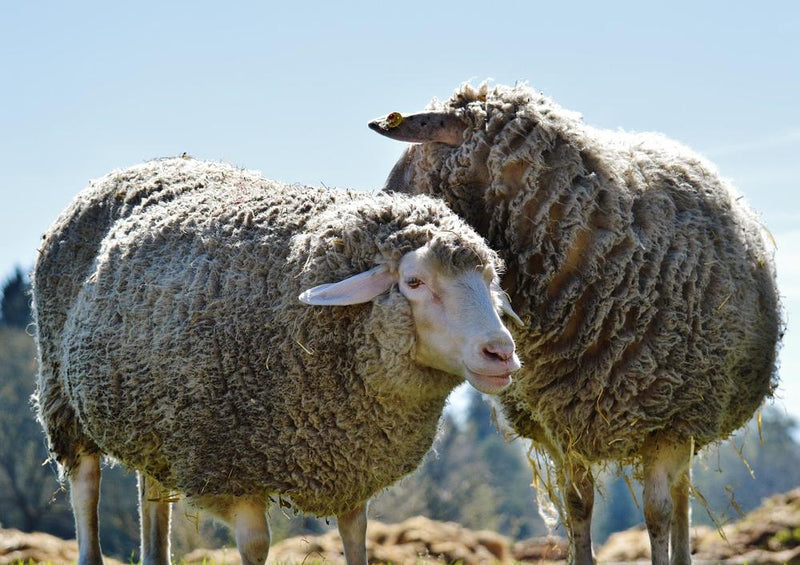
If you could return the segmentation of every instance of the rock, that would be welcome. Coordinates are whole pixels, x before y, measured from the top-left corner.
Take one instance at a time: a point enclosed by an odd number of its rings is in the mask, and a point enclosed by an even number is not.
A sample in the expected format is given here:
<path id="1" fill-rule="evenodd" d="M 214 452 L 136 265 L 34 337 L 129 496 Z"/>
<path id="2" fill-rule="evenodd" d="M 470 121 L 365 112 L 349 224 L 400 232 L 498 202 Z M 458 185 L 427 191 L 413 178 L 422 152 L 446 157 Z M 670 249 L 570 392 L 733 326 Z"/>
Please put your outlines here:
<path id="1" fill-rule="evenodd" d="M 25 564 L 29 562 L 58 564 L 75 563 L 78 558 L 77 540 L 63 540 L 57 537 L 43 533 L 25 533 L 15 529 L 0 529 L 0 565 L 4 565 L 20 561 Z M 120 561 L 104 556 L 104 564 L 109 565 L 122 565 Z"/>
<path id="2" fill-rule="evenodd" d="M 596 552 L 597 562 L 621 562 L 642 560 L 650 558 L 650 546 L 649 537 L 644 525 L 640 525 L 633 528 L 612 534 L 601 548 Z"/>
<path id="3" fill-rule="evenodd" d="M 183 559 L 187 564 L 192 563 L 213 563 L 216 565 L 241 565 L 241 558 L 236 548 L 221 548 L 219 549 L 196 549 L 185 555 Z"/>
<path id="4" fill-rule="evenodd" d="M 512 549 L 512 557 L 514 561 L 525 562 L 554 561 L 566 560 L 569 546 L 568 541 L 564 538 L 553 536 L 531 538 L 515 543 Z"/>
<path id="5" fill-rule="evenodd" d="M 475 531 L 476 544 L 486 549 L 496 561 L 502 562 L 506 562 L 512 559 L 510 543 L 508 539 L 504 536 L 495 532 L 488 530 Z"/>

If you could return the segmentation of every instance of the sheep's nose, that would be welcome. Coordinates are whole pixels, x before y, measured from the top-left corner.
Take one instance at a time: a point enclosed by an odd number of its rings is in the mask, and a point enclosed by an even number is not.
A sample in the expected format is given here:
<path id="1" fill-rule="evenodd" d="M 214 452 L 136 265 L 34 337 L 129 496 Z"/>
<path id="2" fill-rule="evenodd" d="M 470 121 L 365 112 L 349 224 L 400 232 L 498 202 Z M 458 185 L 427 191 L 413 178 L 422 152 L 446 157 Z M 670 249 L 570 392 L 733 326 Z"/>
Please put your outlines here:
<path id="1" fill-rule="evenodd" d="M 494 361 L 507 362 L 513 359 L 515 350 L 513 342 L 505 339 L 496 339 L 484 344 L 482 349 L 482 353 L 485 358 L 490 361 Z"/>

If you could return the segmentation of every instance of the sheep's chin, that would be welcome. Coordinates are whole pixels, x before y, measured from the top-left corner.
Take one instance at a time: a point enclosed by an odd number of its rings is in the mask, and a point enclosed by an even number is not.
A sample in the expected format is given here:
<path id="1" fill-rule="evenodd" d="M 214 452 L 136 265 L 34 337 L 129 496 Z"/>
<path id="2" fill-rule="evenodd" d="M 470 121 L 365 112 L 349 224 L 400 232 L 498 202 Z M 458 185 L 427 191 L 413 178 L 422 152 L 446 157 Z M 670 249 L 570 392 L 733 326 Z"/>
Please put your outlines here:
<path id="1" fill-rule="evenodd" d="M 510 373 L 504 373 L 496 375 L 488 375 L 475 372 L 465 367 L 465 378 L 474 388 L 483 393 L 488 394 L 498 394 L 508 387 L 512 382 L 512 378 Z"/>

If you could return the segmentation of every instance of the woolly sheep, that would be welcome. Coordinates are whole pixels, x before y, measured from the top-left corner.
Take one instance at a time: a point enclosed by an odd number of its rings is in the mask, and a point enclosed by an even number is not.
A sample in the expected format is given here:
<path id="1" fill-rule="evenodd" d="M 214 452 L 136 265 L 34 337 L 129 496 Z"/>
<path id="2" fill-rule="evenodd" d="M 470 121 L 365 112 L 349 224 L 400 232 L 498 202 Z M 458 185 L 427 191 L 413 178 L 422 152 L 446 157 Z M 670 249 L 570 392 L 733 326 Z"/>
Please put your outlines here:
<path id="1" fill-rule="evenodd" d="M 579 117 L 526 87 L 482 86 L 463 85 L 446 103 L 435 103 L 430 111 L 405 117 L 396 112 L 369 124 L 372 129 L 391 138 L 412 142 L 389 175 L 385 189 L 439 196 L 481 234 L 508 264 L 503 283 L 526 326 L 513 333 L 525 368 L 501 397 L 505 415 L 516 432 L 546 451 L 554 465 L 562 499 L 553 502 L 565 511 L 573 561 L 581 565 L 593 563 L 590 524 L 593 501 L 593 465 L 602 462 L 633 463 L 644 483 L 644 513 L 651 540 L 653 564 L 667 564 L 671 539 L 672 565 L 690 564 L 689 525 L 690 460 L 697 450 L 739 428 L 776 388 L 776 346 L 782 332 L 771 247 L 765 241 L 765 231 L 743 201 L 707 161 L 685 147 L 658 134 L 598 130 L 584 124 Z"/>
<path id="2" fill-rule="evenodd" d="M 466 224 L 439 202 L 426 197 L 334 191 L 283 185 L 226 165 L 179 158 L 153 161 L 108 175 L 80 194 L 45 236 L 33 277 L 40 365 L 35 401 L 54 456 L 64 467 L 70 483 L 82 564 L 101 562 L 97 509 L 101 454 L 107 454 L 141 472 L 142 557 L 146 563 L 168 563 L 169 493 L 178 491 L 232 525 L 244 564 L 264 562 L 270 545 L 265 509 L 275 497 L 288 497 L 299 509 L 319 515 L 337 515 L 349 564 L 365 563 L 366 500 L 414 469 L 430 447 L 447 394 L 464 378 L 484 392 L 497 393 L 510 382 L 510 373 L 519 367 L 512 340 L 497 311 L 514 316 L 495 282 L 501 261 Z M 307 305 L 351 305 L 345 308 L 314 308 Z"/>

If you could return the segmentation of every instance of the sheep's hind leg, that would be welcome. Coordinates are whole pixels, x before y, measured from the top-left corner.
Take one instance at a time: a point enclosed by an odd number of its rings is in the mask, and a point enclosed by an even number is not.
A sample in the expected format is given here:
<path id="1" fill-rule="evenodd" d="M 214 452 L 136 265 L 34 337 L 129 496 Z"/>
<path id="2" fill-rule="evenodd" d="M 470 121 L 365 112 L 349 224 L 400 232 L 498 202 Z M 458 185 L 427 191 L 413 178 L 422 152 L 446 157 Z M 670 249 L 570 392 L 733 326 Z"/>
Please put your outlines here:
<path id="1" fill-rule="evenodd" d="M 673 510 L 670 536 L 671 534 L 671 565 L 691 565 L 690 516 L 690 507 L 689 494 L 691 482 L 691 469 L 687 468 L 679 477 L 677 481 L 673 486 L 671 492 L 673 504 Z"/>
<path id="2" fill-rule="evenodd" d="M 143 565 L 170 565 L 170 520 L 171 510 L 170 503 L 164 499 L 167 494 L 158 482 L 142 473 L 138 472 L 140 501 L 140 522 L 141 558 Z"/>
<path id="3" fill-rule="evenodd" d="M 591 565 L 595 562 L 592 549 L 591 532 L 591 522 L 594 498 L 594 480 L 590 469 L 574 462 L 571 469 L 565 469 L 562 488 L 566 505 L 567 518 L 570 543 L 570 551 L 573 565 Z"/>
<path id="4" fill-rule="evenodd" d="M 89 454 L 84 452 L 79 455 L 77 465 L 68 471 L 68 478 L 70 485 L 71 502 L 76 524 L 76 533 L 79 551 L 78 565 L 102 565 L 103 561 L 99 539 L 99 522 L 98 509 L 100 490 L 101 473 L 100 466 L 100 454 L 96 453 Z"/>
<path id="5" fill-rule="evenodd" d="M 651 544 L 651 560 L 653 565 L 669 565 L 669 545 L 673 515 L 672 494 L 676 486 L 680 490 L 679 482 L 687 471 L 691 453 L 691 443 L 679 444 L 665 440 L 651 439 L 646 442 L 644 453 L 644 513 Z M 686 549 L 673 547 L 674 558 L 680 563 L 685 557 Z M 683 529 L 683 520 L 684 510 L 682 506 L 677 508 L 680 517 L 676 516 L 676 525 Z M 676 531 L 673 538 L 674 544 L 686 537 L 688 542 L 688 532 Z M 688 531 L 688 513 L 686 513 L 686 528 Z M 684 501 L 679 498 L 677 502 L 682 505 Z M 686 486 L 688 498 L 688 482 Z"/>
<path id="6" fill-rule="evenodd" d="M 266 507 L 263 503 L 250 500 L 240 500 L 231 506 L 229 513 L 229 521 L 233 527 L 238 550 L 242 559 L 242 565 L 263 565 L 267 559 L 270 543 L 270 533 L 269 526 L 266 516 Z"/>
<path id="7" fill-rule="evenodd" d="M 345 558 L 348 565 L 367 565 L 366 546 L 367 504 L 365 503 L 347 512 L 337 515 L 338 527 L 343 543 Z"/>

